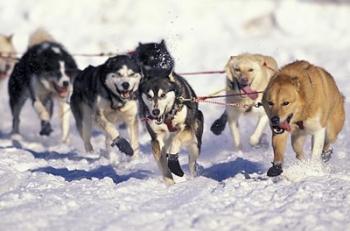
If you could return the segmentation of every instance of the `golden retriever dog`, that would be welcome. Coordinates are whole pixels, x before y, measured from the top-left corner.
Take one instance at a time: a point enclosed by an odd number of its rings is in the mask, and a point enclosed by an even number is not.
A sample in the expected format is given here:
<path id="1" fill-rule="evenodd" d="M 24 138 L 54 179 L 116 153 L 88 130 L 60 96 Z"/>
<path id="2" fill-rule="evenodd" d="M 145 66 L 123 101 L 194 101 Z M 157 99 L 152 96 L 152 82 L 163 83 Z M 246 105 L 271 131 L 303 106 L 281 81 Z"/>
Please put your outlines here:
<path id="1" fill-rule="evenodd" d="M 298 159 L 303 159 L 304 155 L 303 146 L 307 135 L 312 135 L 312 157 L 313 159 L 322 157 L 323 161 L 328 161 L 331 155 L 332 151 L 330 144 L 335 142 L 337 136 L 343 127 L 345 118 L 344 103 L 344 97 L 340 92 L 332 76 L 322 68 L 313 65 L 305 61 L 297 61 L 285 66 L 273 76 L 264 93 L 262 103 L 270 121 L 270 126 L 272 130 L 272 142 L 274 153 L 273 165 L 267 172 L 267 176 L 275 176 L 279 175 L 283 172 L 282 166 L 288 135 L 291 132 L 291 143 Z"/>
<path id="2" fill-rule="evenodd" d="M 250 137 L 250 144 L 253 146 L 257 145 L 260 141 L 261 136 L 268 122 L 268 119 L 262 107 L 255 106 L 261 102 L 262 96 L 259 92 L 264 91 L 272 75 L 277 71 L 278 67 L 276 61 L 271 57 L 258 54 L 251 54 L 245 53 L 237 56 L 231 56 L 225 67 L 226 77 L 227 75 L 226 88 L 226 92 L 228 95 L 233 94 L 243 94 L 241 95 L 226 98 L 226 103 L 233 104 L 243 105 L 237 107 L 227 106 L 225 111 L 220 118 L 215 121 L 211 127 L 211 131 L 218 136 L 224 130 L 226 122 L 228 122 L 235 146 L 239 149 L 241 148 L 241 143 L 238 122 L 240 116 L 248 112 L 256 114 L 258 117 L 258 121 L 254 132 Z"/>
<path id="3" fill-rule="evenodd" d="M 12 40 L 13 36 L 12 35 L 6 36 L 8 35 L 0 35 L 0 86 L 2 85 L 1 84 L 6 78 L 10 76 L 11 72 L 16 61 L 16 51 L 13 44 Z"/>

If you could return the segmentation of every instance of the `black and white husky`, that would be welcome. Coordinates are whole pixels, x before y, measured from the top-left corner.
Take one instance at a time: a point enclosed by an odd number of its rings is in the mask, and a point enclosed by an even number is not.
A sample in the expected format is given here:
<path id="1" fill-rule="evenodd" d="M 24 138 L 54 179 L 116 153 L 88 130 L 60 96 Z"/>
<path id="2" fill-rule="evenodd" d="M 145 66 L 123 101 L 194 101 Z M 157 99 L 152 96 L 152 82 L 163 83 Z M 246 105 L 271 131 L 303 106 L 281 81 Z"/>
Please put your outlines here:
<path id="1" fill-rule="evenodd" d="M 147 129 L 151 137 L 152 149 L 154 157 L 160 169 L 166 183 L 170 184 L 174 183 L 173 178 L 171 173 L 180 176 L 184 175 L 178 160 L 178 154 L 183 146 L 187 146 L 189 150 L 189 168 L 192 176 L 196 176 L 196 162 L 200 153 L 201 147 L 203 128 L 203 114 L 198 108 L 198 103 L 191 101 L 185 101 L 182 99 L 191 99 L 197 96 L 185 79 L 175 73 L 171 73 L 168 77 L 160 76 L 153 76 L 144 80 L 141 84 L 140 91 L 143 114 Z"/>
<path id="2" fill-rule="evenodd" d="M 32 34 L 29 40 L 29 48 L 15 66 L 9 80 L 9 91 L 10 105 L 13 118 L 12 131 L 13 134 L 19 133 L 20 113 L 23 106 L 28 97 L 32 99 L 33 106 L 41 121 L 41 126 L 40 135 L 49 135 L 53 131 L 51 127 L 50 120 L 52 116 L 53 108 L 53 99 L 57 98 L 60 105 L 60 114 L 62 118 L 62 140 L 67 142 L 69 131 L 69 104 L 67 102 L 72 89 L 72 82 L 78 71 L 77 65 L 72 57 L 61 44 L 55 42 L 51 35 L 41 28 Z"/>
<path id="3" fill-rule="evenodd" d="M 138 122 L 137 118 L 138 112 L 137 93 L 142 75 L 140 68 L 135 59 L 127 55 L 119 55 L 109 59 L 103 64 L 97 67 L 89 66 L 78 75 L 74 84 L 73 94 L 71 98 L 71 108 L 76 121 L 77 128 L 83 140 L 86 152 L 93 152 L 93 148 L 90 141 L 92 127 L 94 123 L 106 133 L 106 141 L 107 149 L 111 146 L 117 146 L 120 151 L 130 156 L 134 154 L 138 154 L 139 149 L 138 136 Z M 131 144 L 124 138 L 120 136 L 118 131 L 115 126 L 117 122 L 123 122 L 127 125 Z"/>

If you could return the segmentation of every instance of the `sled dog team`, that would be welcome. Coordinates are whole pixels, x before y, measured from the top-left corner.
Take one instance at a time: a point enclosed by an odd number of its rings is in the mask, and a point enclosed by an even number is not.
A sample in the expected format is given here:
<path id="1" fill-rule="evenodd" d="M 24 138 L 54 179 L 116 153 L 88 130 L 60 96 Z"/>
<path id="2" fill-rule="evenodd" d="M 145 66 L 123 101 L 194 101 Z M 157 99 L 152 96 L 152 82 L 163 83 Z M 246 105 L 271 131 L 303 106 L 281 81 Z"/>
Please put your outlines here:
<path id="1" fill-rule="evenodd" d="M 67 143 L 69 134 L 69 114 L 67 110 L 71 109 L 80 135 L 87 153 L 95 151 L 90 141 L 93 127 L 98 127 L 104 131 L 106 138 L 106 147 L 109 151 L 114 147 L 128 156 L 137 156 L 139 152 L 138 131 L 138 121 L 140 116 L 151 138 L 152 152 L 166 184 L 174 183 L 172 174 L 182 177 L 184 173 L 178 159 L 180 149 L 187 146 L 189 155 L 189 169 L 192 176 L 196 176 L 196 163 L 200 154 L 204 120 L 197 101 L 183 99 L 196 99 L 196 94 L 186 80 L 174 71 L 174 61 L 163 40 L 159 43 L 140 43 L 133 53 L 108 58 L 102 65 L 88 67 L 81 71 L 68 51 L 45 30 L 39 28 L 30 36 L 28 49 L 17 62 L 14 56 L 15 50 L 11 42 L 12 36 L 0 36 L 0 81 L 9 76 L 9 98 L 12 115 L 12 134 L 20 133 L 20 111 L 29 97 L 41 123 L 40 135 L 48 136 L 53 131 L 50 122 L 53 111 L 53 100 L 58 99 L 62 125 L 62 141 Z M 257 117 L 257 125 L 248 142 L 253 146 L 259 144 L 261 136 L 268 123 L 272 131 L 272 143 L 274 154 L 272 166 L 267 172 L 267 176 L 279 176 L 282 172 L 282 166 L 288 137 L 291 133 L 291 143 L 298 159 L 304 159 L 303 148 L 306 136 L 312 136 L 312 157 L 328 161 L 332 153 L 331 145 L 343 127 L 345 118 L 344 99 L 331 75 L 325 70 L 306 61 L 296 61 L 280 68 L 272 57 L 256 54 L 244 54 L 230 57 L 225 67 L 226 77 L 226 95 L 238 94 L 238 96 L 226 98 L 227 104 L 240 104 L 246 107 L 236 107 L 228 106 L 219 118 L 211 125 L 211 131 L 217 135 L 221 134 L 227 123 L 232 135 L 234 145 L 239 149 L 241 145 L 240 132 L 238 124 L 240 116 L 253 112 Z M 127 125 L 128 139 L 120 135 L 116 125 L 119 121 Z"/>

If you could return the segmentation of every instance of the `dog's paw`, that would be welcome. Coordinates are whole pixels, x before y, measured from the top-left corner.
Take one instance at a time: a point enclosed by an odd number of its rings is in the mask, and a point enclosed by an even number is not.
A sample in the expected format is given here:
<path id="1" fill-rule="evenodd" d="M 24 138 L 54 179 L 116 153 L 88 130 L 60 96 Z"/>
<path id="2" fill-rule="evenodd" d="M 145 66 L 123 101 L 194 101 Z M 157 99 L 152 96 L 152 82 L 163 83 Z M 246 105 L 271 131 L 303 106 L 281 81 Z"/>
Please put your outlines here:
<path id="1" fill-rule="evenodd" d="M 182 177 L 184 174 L 183 170 L 181 168 L 180 164 L 178 160 L 178 154 L 168 154 L 168 166 L 171 172 L 180 177 Z"/>
<path id="2" fill-rule="evenodd" d="M 321 155 L 322 161 L 326 163 L 327 162 L 331 159 L 333 153 L 333 149 L 331 148 L 325 151 L 323 151 Z"/>
<path id="3" fill-rule="evenodd" d="M 135 153 L 134 152 L 129 142 L 125 139 L 119 136 L 117 138 L 113 140 L 113 142 L 111 146 L 114 147 L 112 146 L 117 146 L 119 150 L 129 156 L 131 156 Z"/>
<path id="4" fill-rule="evenodd" d="M 283 172 L 282 167 L 282 165 L 280 164 L 271 163 L 274 165 L 270 168 L 269 169 L 267 173 L 267 176 L 272 177 L 278 176 Z"/>
<path id="5" fill-rule="evenodd" d="M 223 132 L 224 128 L 225 130 L 226 122 L 223 122 L 220 117 L 219 119 L 215 120 L 210 129 L 215 135 L 219 135 Z"/>
<path id="6" fill-rule="evenodd" d="M 51 126 L 50 122 L 46 121 L 41 121 L 41 130 L 39 134 L 43 136 L 46 135 L 44 136 L 49 136 L 53 130 Z"/>

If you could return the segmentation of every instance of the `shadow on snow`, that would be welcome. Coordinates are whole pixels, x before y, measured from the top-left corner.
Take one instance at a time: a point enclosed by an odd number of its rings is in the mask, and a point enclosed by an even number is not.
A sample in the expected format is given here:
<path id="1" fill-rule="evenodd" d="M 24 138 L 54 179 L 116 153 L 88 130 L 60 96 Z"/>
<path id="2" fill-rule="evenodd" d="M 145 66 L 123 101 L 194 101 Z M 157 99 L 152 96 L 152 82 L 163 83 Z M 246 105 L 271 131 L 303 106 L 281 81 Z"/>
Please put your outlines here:
<path id="1" fill-rule="evenodd" d="M 129 180 L 130 178 L 143 179 L 148 178 L 150 171 L 140 170 L 124 175 L 119 175 L 115 172 L 114 168 L 110 165 L 105 165 L 103 166 L 99 166 L 98 168 L 87 171 L 88 170 L 69 170 L 66 168 L 55 168 L 50 166 L 46 167 L 43 167 L 31 170 L 31 172 L 41 172 L 58 176 L 63 177 L 67 181 L 71 181 L 85 179 L 90 179 L 94 178 L 101 179 L 108 177 L 112 179 L 115 184 L 120 183 Z"/>

